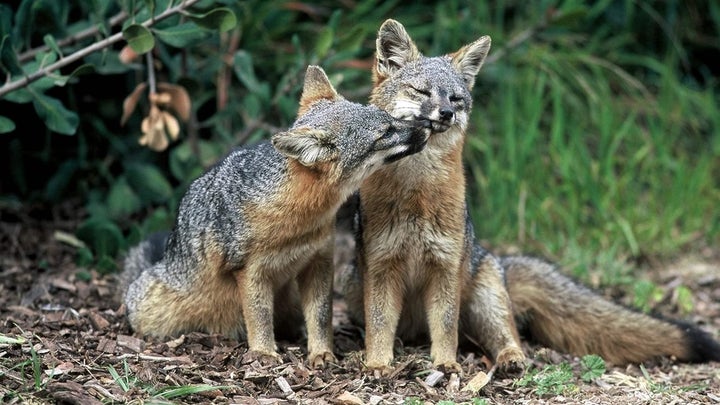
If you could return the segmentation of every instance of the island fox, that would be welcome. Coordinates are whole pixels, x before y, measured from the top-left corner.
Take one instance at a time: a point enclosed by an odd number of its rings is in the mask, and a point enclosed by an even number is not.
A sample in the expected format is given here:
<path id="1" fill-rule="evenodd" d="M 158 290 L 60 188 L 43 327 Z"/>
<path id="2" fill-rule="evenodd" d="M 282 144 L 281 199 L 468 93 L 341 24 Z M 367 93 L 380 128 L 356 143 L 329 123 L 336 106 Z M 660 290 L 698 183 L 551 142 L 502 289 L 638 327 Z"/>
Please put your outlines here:
<path id="1" fill-rule="evenodd" d="M 707 334 L 692 326 L 658 319 L 632 311 L 607 301 L 573 282 L 543 261 L 525 257 L 496 258 L 476 244 L 466 205 L 462 150 L 472 104 L 471 89 L 490 48 L 491 38 L 484 36 L 452 53 L 437 57 L 423 57 L 399 21 L 386 20 L 378 33 L 371 102 L 397 118 L 431 120 L 432 131 L 427 147 L 420 153 L 379 169 L 361 184 L 359 196 L 356 266 L 339 277 L 352 321 L 364 323 L 367 367 L 385 373 L 390 372 L 395 334 L 405 341 L 430 338 L 434 365 L 457 371 L 456 350 L 460 339 L 476 344 L 506 373 L 519 373 L 527 359 L 520 347 L 518 327 L 538 341 L 554 349 L 579 355 L 594 353 L 615 364 L 638 362 L 657 356 L 670 355 L 686 361 L 720 360 L 720 346 Z"/>
<path id="2" fill-rule="evenodd" d="M 364 178 L 383 164 L 420 151 L 426 143 L 429 132 L 427 123 L 398 120 L 374 106 L 352 103 L 339 96 L 320 67 L 310 66 L 307 70 L 297 119 L 289 130 L 273 135 L 271 141 L 233 151 L 191 184 L 180 204 L 175 225 L 169 235 L 155 235 L 131 250 L 126 259 L 123 277 L 127 286 L 124 298 L 130 323 L 137 333 L 162 337 L 193 331 L 216 333 L 247 340 L 250 353 L 264 360 L 278 359 L 274 331 L 297 337 L 304 323 L 307 331 L 308 361 L 315 368 L 332 359 L 332 304 L 334 219 L 338 209 Z"/>

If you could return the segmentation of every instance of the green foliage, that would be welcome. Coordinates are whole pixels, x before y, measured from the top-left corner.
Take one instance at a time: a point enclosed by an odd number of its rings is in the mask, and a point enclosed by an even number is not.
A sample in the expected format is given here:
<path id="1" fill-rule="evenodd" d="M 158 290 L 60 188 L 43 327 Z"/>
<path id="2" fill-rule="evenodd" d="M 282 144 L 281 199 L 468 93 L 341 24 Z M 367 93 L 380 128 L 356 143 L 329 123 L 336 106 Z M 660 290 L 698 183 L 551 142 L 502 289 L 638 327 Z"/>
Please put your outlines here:
<path id="1" fill-rule="evenodd" d="M 571 366 L 566 362 L 555 365 L 546 365 L 542 370 L 532 369 L 526 373 L 523 377 L 515 381 L 515 385 L 522 387 L 532 387 L 534 392 L 540 396 L 547 394 L 559 395 L 577 388 L 573 383 L 574 378 Z"/>
<path id="2" fill-rule="evenodd" d="M 529 369 L 520 379 L 516 380 L 514 384 L 521 387 L 530 387 L 537 395 L 542 396 L 547 394 L 558 395 L 577 390 L 576 377 L 570 364 L 566 362 L 558 364 L 553 364 L 547 365 L 541 369 L 533 368 Z M 580 379 L 585 382 L 588 383 L 602 376 L 606 371 L 606 365 L 603 359 L 596 355 L 586 355 L 581 358 L 580 365 L 581 369 Z"/>
<path id="3" fill-rule="evenodd" d="M 367 102 L 375 34 L 384 18 L 401 20 L 426 55 L 450 52 L 486 33 L 493 38 L 493 48 L 473 90 L 475 101 L 465 155 L 469 178 L 468 198 L 478 235 L 492 245 L 516 244 L 524 251 L 560 261 L 578 277 L 587 277 L 590 269 L 600 269 L 602 283 L 629 283 L 632 260 L 646 256 L 669 256 L 694 246 L 720 243 L 720 213 L 715 206 L 720 196 L 720 128 L 715 57 L 719 47 L 720 8 L 714 2 L 665 2 L 552 0 L 525 4 L 514 1 L 402 3 L 398 1 L 312 2 L 203 0 L 182 2 L 175 0 L 81 2 L 21 0 L 16 6 L 0 4 L 0 69 L 13 83 L 47 69 L 47 73 L 7 93 L 0 87 L 0 164 L 3 200 L 55 203 L 71 198 L 82 200 L 89 217 L 77 231 L 88 246 L 77 254 L 82 264 L 112 268 L 111 259 L 148 233 L 171 226 L 179 200 L 189 183 L 235 145 L 256 142 L 289 125 L 295 117 L 303 73 L 308 64 L 322 64 L 341 93 L 352 100 Z M 155 152 L 137 144 L 151 105 L 147 91 L 138 93 L 136 108 L 119 124 L 124 112 L 122 101 L 150 79 L 183 87 L 192 103 L 188 122 L 169 109 L 180 125 L 180 135 L 165 151 Z M 129 61 L 125 44 L 143 56 Z M 692 301 L 678 290 L 678 305 Z M 113 38 L 112 45 L 98 46 Z"/>
<path id="4" fill-rule="evenodd" d="M 634 285 L 634 306 L 647 313 L 661 300 L 664 295 L 664 290 L 650 281 L 646 280 L 638 280 Z"/>

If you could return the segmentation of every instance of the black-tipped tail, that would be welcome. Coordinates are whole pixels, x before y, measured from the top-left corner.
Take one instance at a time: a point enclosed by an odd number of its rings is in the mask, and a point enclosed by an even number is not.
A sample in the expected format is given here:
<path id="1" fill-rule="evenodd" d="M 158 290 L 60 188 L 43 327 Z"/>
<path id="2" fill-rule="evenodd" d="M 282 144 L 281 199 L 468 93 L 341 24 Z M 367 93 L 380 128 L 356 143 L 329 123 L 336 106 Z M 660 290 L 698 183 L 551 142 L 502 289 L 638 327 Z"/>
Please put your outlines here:
<path id="1" fill-rule="evenodd" d="M 686 361 L 694 363 L 702 363 L 712 361 L 720 361 L 720 344 L 711 335 L 697 327 L 688 323 L 680 321 L 671 321 L 679 328 L 680 328 L 686 337 L 687 345 L 687 356 Z"/>

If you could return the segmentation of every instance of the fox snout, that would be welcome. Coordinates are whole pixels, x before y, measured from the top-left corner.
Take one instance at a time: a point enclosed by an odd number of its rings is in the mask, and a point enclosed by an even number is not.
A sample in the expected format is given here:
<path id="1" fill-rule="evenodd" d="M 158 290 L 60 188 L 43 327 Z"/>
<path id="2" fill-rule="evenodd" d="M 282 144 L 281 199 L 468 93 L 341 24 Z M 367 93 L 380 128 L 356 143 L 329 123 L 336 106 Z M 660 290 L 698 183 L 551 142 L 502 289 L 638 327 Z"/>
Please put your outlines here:
<path id="1" fill-rule="evenodd" d="M 397 144 L 406 146 L 396 153 L 390 155 L 385 158 L 385 163 L 393 162 L 403 157 L 422 151 L 427 143 L 432 129 L 432 122 L 427 119 L 416 119 L 409 121 L 398 120 L 391 127 L 389 131 L 392 135 L 391 137 Z"/>
<path id="2" fill-rule="evenodd" d="M 456 118 L 455 110 L 451 104 L 448 102 L 437 107 L 430 115 L 432 119 L 432 128 L 434 133 L 440 133 L 445 131 L 451 127 L 455 122 L 455 116 Z"/>

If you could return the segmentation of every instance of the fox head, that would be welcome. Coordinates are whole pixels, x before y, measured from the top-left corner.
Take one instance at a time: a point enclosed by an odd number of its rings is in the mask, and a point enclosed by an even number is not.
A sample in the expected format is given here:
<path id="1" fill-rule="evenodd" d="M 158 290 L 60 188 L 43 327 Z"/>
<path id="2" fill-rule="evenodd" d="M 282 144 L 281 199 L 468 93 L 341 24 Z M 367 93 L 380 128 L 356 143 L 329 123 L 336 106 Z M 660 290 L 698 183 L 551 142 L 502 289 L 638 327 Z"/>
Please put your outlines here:
<path id="1" fill-rule="evenodd" d="M 336 92 L 325 73 L 319 66 L 309 66 L 306 72 L 297 120 L 288 131 L 276 134 L 272 138 L 272 144 L 282 154 L 311 170 L 327 174 L 326 178 L 346 183 L 349 188 L 357 188 L 360 182 L 382 164 L 393 161 L 422 150 L 426 143 L 429 135 L 429 123 L 417 120 L 409 121 L 397 119 L 375 106 L 358 104 L 346 100 Z"/>
<path id="2" fill-rule="evenodd" d="M 433 133 L 442 133 L 455 126 L 459 127 L 463 132 L 467 127 L 472 102 L 471 91 L 478 73 L 489 51 L 491 44 L 490 37 L 484 36 L 452 53 L 436 57 L 426 57 L 422 55 L 402 24 L 389 18 L 380 27 L 376 43 L 376 60 L 373 69 L 374 86 L 370 101 L 399 119 L 421 119 L 430 121 Z"/>

